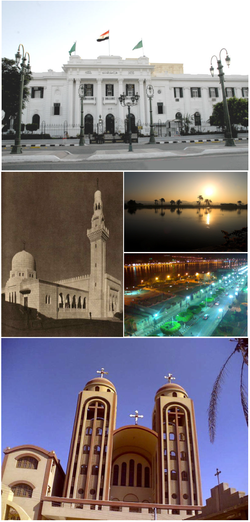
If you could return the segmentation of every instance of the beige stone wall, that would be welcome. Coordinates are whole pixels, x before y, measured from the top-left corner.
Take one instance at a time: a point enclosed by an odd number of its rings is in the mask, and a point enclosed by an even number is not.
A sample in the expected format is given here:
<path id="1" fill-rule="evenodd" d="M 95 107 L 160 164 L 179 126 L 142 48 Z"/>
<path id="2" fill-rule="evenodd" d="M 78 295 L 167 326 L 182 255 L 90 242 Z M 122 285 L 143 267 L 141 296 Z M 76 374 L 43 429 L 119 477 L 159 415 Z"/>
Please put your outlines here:
<path id="1" fill-rule="evenodd" d="M 154 66 L 154 70 L 152 72 L 152 76 L 154 77 L 159 75 L 160 74 L 183 74 L 184 72 L 183 68 L 183 64 L 179 64 L 159 63 L 152 63 L 150 64 Z"/>

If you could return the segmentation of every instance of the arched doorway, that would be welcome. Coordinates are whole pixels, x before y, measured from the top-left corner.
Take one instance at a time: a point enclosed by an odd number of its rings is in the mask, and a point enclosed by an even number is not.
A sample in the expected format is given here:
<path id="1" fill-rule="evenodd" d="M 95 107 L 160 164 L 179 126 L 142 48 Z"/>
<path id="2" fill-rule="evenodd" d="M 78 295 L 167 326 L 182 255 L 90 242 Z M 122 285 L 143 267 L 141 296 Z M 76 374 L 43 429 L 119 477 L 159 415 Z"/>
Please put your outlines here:
<path id="1" fill-rule="evenodd" d="M 134 114 L 130 113 L 131 128 L 131 132 L 133 133 L 137 132 L 137 128 L 135 124 L 135 118 Z M 126 132 L 129 132 L 129 124 L 128 117 L 127 115 L 125 122 L 125 126 Z"/>
<path id="2" fill-rule="evenodd" d="M 93 116 L 91 114 L 87 114 L 85 117 L 84 122 L 84 133 L 87 134 L 93 134 Z"/>
<path id="3" fill-rule="evenodd" d="M 115 130 L 115 120 L 113 115 L 112 114 L 108 114 L 106 117 L 106 133 L 113 134 L 114 134 Z"/>
<path id="4" fill-rule="evenodd" d="M 40 116 L 38 114 L 34 114 L 32 118 L 32 124 L 36 124 L 37 125 L 37 129 L 41 128 L 40 127 Z"/>

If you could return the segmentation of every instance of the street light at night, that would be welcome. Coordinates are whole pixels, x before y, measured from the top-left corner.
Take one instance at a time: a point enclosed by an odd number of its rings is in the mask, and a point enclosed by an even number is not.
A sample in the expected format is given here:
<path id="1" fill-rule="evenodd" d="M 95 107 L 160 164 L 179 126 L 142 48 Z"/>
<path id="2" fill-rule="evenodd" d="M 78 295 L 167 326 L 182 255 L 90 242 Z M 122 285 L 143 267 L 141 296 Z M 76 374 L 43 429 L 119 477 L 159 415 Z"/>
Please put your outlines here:
<path id="1" fill-rule="evenodd" d="M 25 75 L 30 73 L 30 56 L 28 52 L 25 53 L 24 48 L 22 44 L 20 44 L 17 52 L 15 56 L 16 64 L 20 73 L 20 81 L 19 102 L 18 113 L 17 124 L 17 128 L 16 132 L 15 143 L 12 149 L 11 153 L 13 154 L 22 153 L 21 140 L 21 125 L 22 113 L 23 95 L 24 83 Z M 22 54 L 21 56 L 20 50 L 22 50 Z M 27 60 L 27 65 L 26 63 Z"/>
<path id="2" fill-rule="evenodd" d="M 84 122 L 83 115 L 84 117 L 83 105 L 83 101 L 84 99 L 86 94 L 86 90 L 84 84 L 80 84 L 78 91 L 79 96 L 81 101 L 81 119 L 80 132 L 80 136 L 79 145 L 82 146 L 83 146 L 85 142 L 84 139 Z"/>
<path id="3" fill-rule="evenodd" d="M 134 151 L 132 149 L 132 135 L 131 122 L 130 111 L 130 107 L 133 106 L 137 105 L 138 102 L 140 97 L 137 92 L 135 95 L 129 96 L 125 95 L 125 93 L 124 93 L 120 95 L 119 100 L 119 101 L 123 107 L 127 106 L 128 108 L 128 113 L 129 133 L 129 147 L 128 151 L 130 152 Z"/>
<path id="4" fill-rule="evenodd" d="M 219 77 L 222 90 L 223 103 L 224 115 L 224 120 L 226 128 L 225 138 L 225 146 L 235 146 L 235 143 L 232 137 L 232 134 L 229 114 L 227 102 L 225 89 L 224 82 L 224 77 L 223 66 L 221 60 L 221 53 L 224 49 L 226 52 L 226 56 L 225 60 L 229 68 L 230 62 L 230 58 L 226 49 L 222 48 L 220 51 L 219 56 L 219 60 L 216 55 L 213 55 L 211 59 L 210 68 L 210 72 L 213 78 L 214 74 L 214 66 L 213 68 L 212 61 L 214 57 L 217 61 L 217 66 L 219 73 L 218 75 Z"/>
<path id="5" fill-rule="evenodd" d="M 155 140 L 153 123 L 152 110 L 152 99 L 154 95 L 154 90 L 152 85 L 148 85 L 146 90 L 147 96 L 149 100 L 150 106 L 150 141 L 147 143 L 151 144 L 155 144 Z"/>

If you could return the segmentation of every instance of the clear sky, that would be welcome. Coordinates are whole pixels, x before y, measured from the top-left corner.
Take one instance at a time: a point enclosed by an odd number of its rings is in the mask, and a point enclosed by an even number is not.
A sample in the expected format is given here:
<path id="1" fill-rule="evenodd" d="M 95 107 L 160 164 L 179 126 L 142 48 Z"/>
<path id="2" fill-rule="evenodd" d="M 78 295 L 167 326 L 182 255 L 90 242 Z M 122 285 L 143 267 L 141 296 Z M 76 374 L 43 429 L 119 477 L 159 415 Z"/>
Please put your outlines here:
<path id="1" fill-rule="evenodd" d="M 167 203 L 172 199 L 192 202 L 197 201 L 197 196 L 202 195 L 204 199 L 210 199 L 214 203 L 235 203 L 240 200 L 245 204 L 247 203 L 247 174 L 243 172 L 152 172 L 125 172 L 125 201 L 132 199 L 138 202 L 148 201 L 153 203 L 155 199 L 164 198 Z"/>
<path id="2" fill-rule="evenodd" d="M 228 74 L 249 74 L 249 65 L 246 52 L 248 33 L 248 0 L 242 0 L 239 8 L 230 0 L 216 2 L 216 9 L 201 1 L 195 0 L 191 3 L 184 0 L 179 0 L 178 4 L 164 0 L 149 1 L 143 0 L 128 0 L 125 4 L 123 0 L 63 1 L 2 1 L 2 56 L 14 59 L 19 43 L 23 44 L 26 52 L 30 52 L 32 71 L 37 72 L 44 72 L 50 69 L 60 71 L 63 64 L 67 63 L 71 46 L 77 41 L 76 53 L 82 58 L 96 58 L 101 55 L 118 55 L 124 58 L 138 58 L 144 54 L 151 62 L 168 63 L 183 63 L 185 73 L 210 75 L 210 60 L 213 54 L 218 56 L 221 49 L 226 48 L 231 59 L 230 69 L 224 70 Z M 98 43 L 97 38 L 109 29 L 110 41 Z M 132 50 L 142 38 L 143 49 Z M 223 60 L 227 54 L 222 54 Z"/>
<path id="3" fill-rule="evenodd" d="M 14 173 L 9 172 L 2 174 L 2 285 L 5 286 L 11 267 L 12 256 L 23 249 L 23 242 L 25 242 L 25 249 L 35 257 L 37 277 L 48 281 L 52 281 L 90 274 L 90 243 L 87 237 L 87 231 L 91 226 L 91 220 L 93 213 L 94 193 L 97 188 L 97 182 L 102 195 L 104 217 L 106 226 L 109 230 L 109 238 L 107 242 L 107 273 L 123 281 L 123 174 L 115 172 L 75 173 L 70 172 Z"/>
<path id="4" fill-rule="evenodd" d="M 195 408 L 204 502 L 210 495 L 210 488 L 218 484 L 215 475 L 217 466 L 221 472 L 220 479 L 238 490 L 247 492 L 248 461 L 247 454 L 248 433 L 246 423 L 242 412 L 239 389 L 242 358 L 237 352 L 230 360 L 222 388 L 218 409 L 217 430 L 214 445 L 209 442 L 207 412 L 213 384 L 223 364 L 237 343 L 224 338 L 196 339 L 130 339 L 2 339 L 2 440 L 3 448 L 24 444 L 32 444 L 55 451 L 65 471 L 66 466 L 78 394 L 89 380 L 97 376 L 96 371 L 103 367 L 109 372 L 107 376 L 114 384 L 118 395 L 117 428 L 134 422 L 129 416 L 136 410 L 145 417 L 139 423 L 150 428 L 155 394 L 160 387 L 167 382 L 163 377 L 171 372 L 176 379 L 174 382 L 181 385 L 193 400 Z M 247 386 L 247 374 L 244 380 Z"/>

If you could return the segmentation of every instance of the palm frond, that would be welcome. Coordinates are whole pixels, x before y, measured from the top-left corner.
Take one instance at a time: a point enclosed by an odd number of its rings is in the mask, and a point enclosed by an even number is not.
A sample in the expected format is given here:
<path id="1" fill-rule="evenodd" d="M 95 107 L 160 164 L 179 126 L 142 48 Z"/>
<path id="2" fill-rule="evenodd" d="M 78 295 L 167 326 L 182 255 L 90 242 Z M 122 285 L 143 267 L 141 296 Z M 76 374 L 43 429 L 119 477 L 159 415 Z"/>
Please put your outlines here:
<path id="1" fill-rule="evenodd" d="M 248 425 L 248 405 L 247 394 L 243 381 L 243 373 L 245 362 L 243 359 L 241 370 L 240 390 L 241 400 L 243 411 L 247 425 Z"/>
<path id="2" fill-rule="evenodd" d="M 231 357 L 232 357 L 237 350 L 236 347 L 234 350 L 227 359 L 223 366 L 222 367 L 215 381 L 211 395 L 208 411 L 208 416 L 209 432 L 210 440 L 213 444 L 214 441 L 216 428 L 216 424 L 217 410 L 218 400 L 220 392 L 226 366 Z"/>

